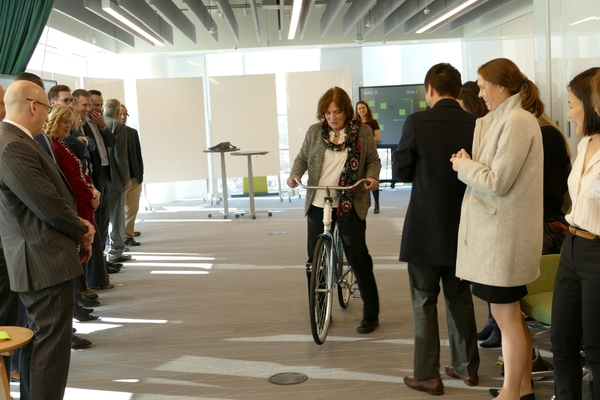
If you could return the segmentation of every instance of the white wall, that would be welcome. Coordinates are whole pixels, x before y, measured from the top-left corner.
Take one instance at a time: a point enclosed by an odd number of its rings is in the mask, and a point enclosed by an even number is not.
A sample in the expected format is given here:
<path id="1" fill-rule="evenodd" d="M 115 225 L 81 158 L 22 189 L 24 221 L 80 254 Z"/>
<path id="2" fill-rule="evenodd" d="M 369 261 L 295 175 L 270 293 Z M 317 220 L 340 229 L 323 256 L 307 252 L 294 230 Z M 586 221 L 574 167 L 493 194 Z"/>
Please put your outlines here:
<path id="1" fill-rule="evenodd" d="M 511 5 L 471 23 L 463 28 L 464 39 L 450 39 L 435 43 L 427 42 L 427 37 L 411 38 L 403 44 L 389 44 L 369 47 L 367 41 L 361 46 L 332 49 L 298 49 L 284 48 L 271 41 L 271 48 L 230 51 L 215 51 L 209 55 L 198 52 L 170 54 L 125 54 L 117 55 L 82 42 L 80 47 L 69 44 L 69 51 L 52 50 L 66 41 L 66 36 L 51 30 L 45 32 L 29 66 L 30 70 L 42 71 L 44 76 L 67 77 L 72 86 L 77 87 L 83 77 L 115 78 L 123 79 L 125 102 L 130 110 L 130 122 L 132 126 L 139 126 L 136 79 L 180 77 L 199 77 L 208 82 L 211 77 L 272 73 L 276 74 L 277 108 L 280 135 L 285 132 L 287 109 L 290 103 L 285 87 L 284 73 L 348 68 L 352 70 L 352 91 L 356 92 L 357 86 L 391 85 L 422 82 L 425 73 L 430 66 L 439 62 L 450 62 L 462 72 L 464 80 L 475 79 L 477 67 L 492 58 L 505 57 L 513 59 L 527 75 L 537 83 L 552 115 L 568 135 L 570 127 L 566 117 L 566 85 L 573 76 L 591 66 L 600 65 L 600 38 L 595 20 L 572 25 L 590 16 L 600 16 L 600 3 L 596 0 L 519 0 Z M 204 110 L 207 146 L 212 142 L 210 103 L 205 100 Z M 202 93 L 196 93 L 196 100 L 209 99 L 209 85 L 204 85 Z M 156 95 L 152 100 L 159 104 L 177 101 Z M 186 187 L 195 185 L 195 180 L 180 183 Z M 573 151 L 578 140 L 571 136 L 570 141 Z M 194 196 L 198 191 L 193 190 L 185 195 Z M 177 189 L 178 195 L 187 191 Z M 419 39 L 419 43 L 412 43 L 413 39 Z M 280 157 L 286 152 L 283 146 Z M 143 141 L 144 131 L 139 131 Z"/>

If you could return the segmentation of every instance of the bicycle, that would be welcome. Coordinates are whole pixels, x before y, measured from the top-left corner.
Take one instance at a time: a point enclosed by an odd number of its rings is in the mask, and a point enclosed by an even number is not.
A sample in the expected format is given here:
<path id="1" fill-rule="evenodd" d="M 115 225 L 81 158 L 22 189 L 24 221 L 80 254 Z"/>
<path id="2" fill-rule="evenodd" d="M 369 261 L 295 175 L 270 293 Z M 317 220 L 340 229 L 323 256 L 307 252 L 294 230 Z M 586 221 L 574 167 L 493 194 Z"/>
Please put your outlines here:
<path id="1" fill-rule="evenodd" d="M 316 344 L 320 345 L 325 342 L 331 321 L 331 314 L 333 298 L 333 292 L 337 285 L 338 300 L 342 310 L 347 307 L 352 296 L 359 297 L 360 293 L 351 267 L 346 259 L 340 234 L 337 225 L 331 235 L 333 199 L 330 194 L 330 190 L 352 190 L 367 179 L 361 179 L 351 186 L 346 187 L 332 186 L 311 186 L 303 185 L 301 181 L 295 179 L 296 184 L 305 189 L 320 189 L 325 190 L 325 206 L 323 210 L 323 216 L 324 232 L 319 235 L 312 262 L 309 295 L 309 305 L 312 336 Z"/>

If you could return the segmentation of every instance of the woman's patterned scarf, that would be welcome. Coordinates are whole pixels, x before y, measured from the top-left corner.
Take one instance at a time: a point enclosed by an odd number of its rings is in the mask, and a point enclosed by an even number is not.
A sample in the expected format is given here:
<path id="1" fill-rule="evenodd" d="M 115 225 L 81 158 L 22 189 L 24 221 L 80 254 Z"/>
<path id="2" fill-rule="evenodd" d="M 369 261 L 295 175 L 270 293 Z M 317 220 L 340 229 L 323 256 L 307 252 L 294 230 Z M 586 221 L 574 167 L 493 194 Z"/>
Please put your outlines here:
<path id="1" fill-rule="evenodd" d="M 358 177 L 359 160 L 360 156 L 360 142 L 358 138 L 358 133 L 361 123 L 354 119 L 345 127 L 346 139 L 343 143 L 335 144 L 329 140 L 330 127 L 325 119 L 321 127 L 322 139 L 327 149 L 334 151 L 342 151 L 347 148 L 347 158 L 340 177 L 339 186 L 350 186 L 356 182 Z M 340 198 L 339 205 L 337 209 L 337 215 L 346 214 L 351 210 L 352 206 L 354 193 L 356 189 L 342 191 Z"/>

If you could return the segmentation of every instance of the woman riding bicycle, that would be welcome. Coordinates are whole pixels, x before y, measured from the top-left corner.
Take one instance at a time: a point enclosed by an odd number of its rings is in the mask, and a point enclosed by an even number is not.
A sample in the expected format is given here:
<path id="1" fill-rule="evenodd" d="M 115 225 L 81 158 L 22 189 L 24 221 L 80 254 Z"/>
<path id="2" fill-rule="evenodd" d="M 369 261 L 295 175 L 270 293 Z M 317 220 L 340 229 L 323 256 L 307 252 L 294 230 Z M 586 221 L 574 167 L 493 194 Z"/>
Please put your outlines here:
<path id="1" fill-rule="evenodd" d="M 308 170 L 308 186 L 350 186 L 360 179 L 365 178 L 367 182 L 353 190 L 344 191 L 335 198 L 333 204 L 333 222 L 337 222 L 348 261 L 353 270 L 361 292 L 364 304 L 363 319 L 357 329 L 357 333 L 370 333 L 378 327 L 379 301 L 377 287 L 373 272 L 373 263 L 366 244 L 366 218 L 370 204 L 370 191 L 378 190 L 378 179 L 381 165 L 371 128 L 352 119 L 354 113 L 352 101 L 344 90 L 337 86 L 328 90 L 319 100 L 317 110 L 317 119 L 321 121 L 309 127 L 303 145 L 293 164 L 287 183 L 292 188 L 297 187 L 296 179 L 300 180 L 303 174 Z M 308 255 L 307 268 L 307 276 L 310 286 L 310 268 L 318 237 L 324 231 L 323 221 L 324 191 L 309 189 L 306 196 L 305 211 L 307 218 L 308 235 L 307 246 Z"/>

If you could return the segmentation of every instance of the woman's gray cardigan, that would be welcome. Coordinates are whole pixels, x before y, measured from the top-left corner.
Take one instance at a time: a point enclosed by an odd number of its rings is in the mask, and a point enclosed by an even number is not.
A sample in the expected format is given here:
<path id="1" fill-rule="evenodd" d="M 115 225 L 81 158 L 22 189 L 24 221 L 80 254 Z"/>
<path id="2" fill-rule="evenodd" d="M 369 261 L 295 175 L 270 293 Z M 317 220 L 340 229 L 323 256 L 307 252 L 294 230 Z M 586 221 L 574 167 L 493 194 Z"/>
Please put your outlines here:
<path id="1" fill-rule="evenodd" d="M 321 131 L 321 123 L 317 123 L 309 127 L 301 149 L 294 161 L 291 171 L 291 175 L 296 175 L 301 177 L 308 169 L 308 180 L 307 185 L 313 186 L 318 184 L 325 153 L 326 147 L 322 140 Z M 358 179 L 365 178 L 372 178 L 378 180 L 381 167 L 380 159 L 377 152 L 376 144 L 371 128 L 362 123 L 358 132 L 360 148 L 360 153 L 358 173 Z M 364 185 L 359 185 L 356 189 L 353 201 L 353 207 L 360 218 L 364 220 L 367 216 L 370 205 L 370 195 L 369 190 L 365 189 Z M 307 192 L 305 204 L 305 214 L 307 213 L 314 199 L 315 190 L 309 189 Z"/>

